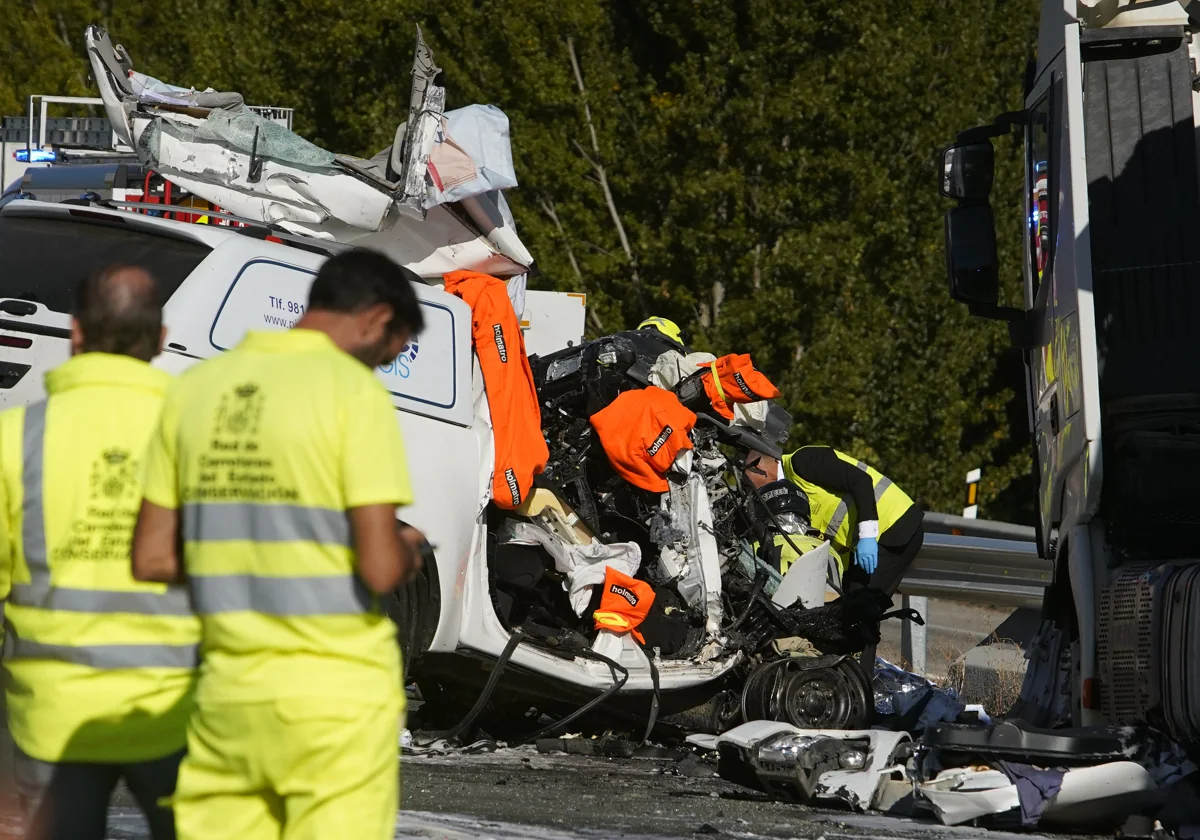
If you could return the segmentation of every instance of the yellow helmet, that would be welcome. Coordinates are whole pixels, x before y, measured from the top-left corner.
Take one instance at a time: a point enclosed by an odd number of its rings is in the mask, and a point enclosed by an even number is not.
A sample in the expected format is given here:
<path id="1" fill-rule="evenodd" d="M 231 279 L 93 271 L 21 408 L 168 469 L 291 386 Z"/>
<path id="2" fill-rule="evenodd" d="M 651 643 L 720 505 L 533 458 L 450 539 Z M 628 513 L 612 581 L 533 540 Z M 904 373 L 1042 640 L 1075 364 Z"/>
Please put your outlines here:
<path id="1" fill-rule="evenodd" d="M 680 345 L 684 345 L 685 341 L 682 329 L 674 322 L 668 319 L 660 317 L 649 317 L 638 325 L 638 329 L 650 329 L 655 330 Z"/>

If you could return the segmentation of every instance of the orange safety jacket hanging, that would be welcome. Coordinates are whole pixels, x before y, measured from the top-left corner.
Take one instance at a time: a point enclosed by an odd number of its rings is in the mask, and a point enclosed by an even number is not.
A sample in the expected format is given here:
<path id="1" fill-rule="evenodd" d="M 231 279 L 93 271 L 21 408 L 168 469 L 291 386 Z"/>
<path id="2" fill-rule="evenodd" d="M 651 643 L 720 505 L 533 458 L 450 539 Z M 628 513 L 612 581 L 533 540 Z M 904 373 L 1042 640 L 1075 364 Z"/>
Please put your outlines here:
<path id="1" fill-rule="evenodd" d="M 596 630 L 605 629 L 618 633 L 630 632 L 640 644 L 646 643 L 638 628 L 648 615 L 655 599 L 655 593 L 649 584 L 631 577 L 613 568 L 607 567 L 600 605 L 593 613 Z"/>
<path id="2" fill-rule="evenodd" d="M 492 497 L 497 506 L 504 509 L 513 509 L 521 505 L 533 485 L 533 477 L 545 469 L 549 454 L 542 432 L 538 399 L 517 316 L 508 296 L 506 284 L 500 279 L 477 272 L 462 270 L 445 275 L 445 290 L 466 302 L 472 309 L 474 349 L 480 364 L 490 408 L 495 452 Z"/>
<path id="3" fill-rule="evenodd" d="M 734 416 L 730 403 L 750 403 L 779 398 L 780 392 L 767 377 L 755 368 L 748 354 L 731 354 L 698 366 L 709 370 L 702 377 L 706 393 L 717 412 L 727 419 L 732 420 Z"/>
<path id="4" fill-rule="evenodd" d="M 664 477 L 679 452 L 693 447 L 689 434 L 696 422 L 696 415 L 682 405 L 675 393 L 653 386 L 643 389 L 624 392 L 605 408 L 590 417 L 590 421 L 611 464 L 619 476 L 632 485 L 651 492 L 663 493 L 670 489 Z"/>

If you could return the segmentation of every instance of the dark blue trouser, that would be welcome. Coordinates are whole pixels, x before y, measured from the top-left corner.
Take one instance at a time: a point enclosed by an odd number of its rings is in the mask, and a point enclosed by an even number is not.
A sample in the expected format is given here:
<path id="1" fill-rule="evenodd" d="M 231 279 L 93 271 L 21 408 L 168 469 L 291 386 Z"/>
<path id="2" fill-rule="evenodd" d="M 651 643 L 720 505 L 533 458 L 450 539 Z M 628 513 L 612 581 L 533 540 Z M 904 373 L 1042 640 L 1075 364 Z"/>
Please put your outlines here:
<path id="1" fill-rule="evenodd" d="M 107 835 L 107 815 L 111 796 L 122 777 L 148 820 L 152 840 L 176 840 L 173 813 L 158 804 L 159 799 L 174 794 L 178 769 L 184 751 L 150 761 L 130 764 L 62 763 L 43 762 L 26 755 L 18 749 L 15 753 L 15 779 L 24 817 L 26 840 L 104 840 Z"/>

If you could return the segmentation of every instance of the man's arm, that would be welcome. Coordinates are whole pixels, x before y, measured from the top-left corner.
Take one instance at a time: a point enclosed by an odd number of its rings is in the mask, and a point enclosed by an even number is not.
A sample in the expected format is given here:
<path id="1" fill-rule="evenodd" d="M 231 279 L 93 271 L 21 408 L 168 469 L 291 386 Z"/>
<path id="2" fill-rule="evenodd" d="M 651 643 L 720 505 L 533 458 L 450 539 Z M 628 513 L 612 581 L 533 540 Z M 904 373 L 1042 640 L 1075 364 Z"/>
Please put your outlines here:
<path id="1" fill-rule="evenodd" d="M 396 519 L 397 508 L 412 501 L 403 442 L 394 409 L 386 392 L 372 377 L 354 397 L 344 433 L 342 472 L 344 497 L 350 521 L 359 577 L 370 589 L 379 594 L 391 592 L 400 584 L 415 577 L 421 566 L 421 548 L 425 538 L 411 526 L 400 526 Z"/>
<path id="2" fill-rule="evenodd" d="M 174 583 L 178 581 L 181 569 L 178 552 L 180 515 L 178 510 L 162 507 L 144 499 L 139 514 L 134 531 L 132 551 L 132 574 L 135 580 L 146 582 Z"/>
<path id="3" fill-rule="evenodd" d="M 876 522 L 878 517 L 872 479 L 868 473 L 837 457 L 832 447 L 805 447 L 797 451 L 791 458 L 791 466 L 794 473 L 808 481 L 834 493 L 848 493 L 854 501 L 859 522 Z"/>
<path id="4" fill-rule="evenodd" d="M 358 574 L 365 584 L 377 594 L 385 594 L 395 590 L 400 584 L 412 579 L 421 568 L 420 544 L 423 539 L 418 531 L 408 526 L 399 527 L 395 517 L 396 507 L 386 503 L 352 508 L 349 512 L 354 544 L 358 559 Z"/>

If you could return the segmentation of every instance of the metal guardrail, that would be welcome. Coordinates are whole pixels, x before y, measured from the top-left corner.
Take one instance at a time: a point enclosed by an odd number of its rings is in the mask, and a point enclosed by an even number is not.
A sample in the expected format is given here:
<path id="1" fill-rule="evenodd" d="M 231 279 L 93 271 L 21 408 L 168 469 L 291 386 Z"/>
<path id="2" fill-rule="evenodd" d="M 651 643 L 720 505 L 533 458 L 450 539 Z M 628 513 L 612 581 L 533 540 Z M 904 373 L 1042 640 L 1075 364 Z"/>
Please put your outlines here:
<path id="1" fill-rule="evenodd" d="M 924 516 L 924 526 L 927 534 L 955 534 L 1027 542 L 1033 542 L 1037 539 L 1034 527 L 1002 522 L 976 519 L 942 513 L 926 512 Z"/>
<path id="2" fill-rule="evenodd" d="M 1037 608 L 1041 606 L 1044 590 L 1052 581 L 1053 563 L 1038 556 L 1036 544 L 1031 541 L 939 533 L 926 533 L 922 549 L 899 588 L 904 595 L 934 597 L 1001 606 Z M 992 525 L 1012 529 L 1023 528 L 1005 523 L 989 523 L 978 520 L 964 520 L 987 528 Z M 961 517 L 943 517 L 954 521 Z"/>

